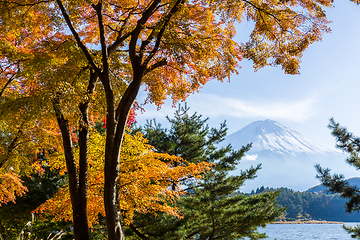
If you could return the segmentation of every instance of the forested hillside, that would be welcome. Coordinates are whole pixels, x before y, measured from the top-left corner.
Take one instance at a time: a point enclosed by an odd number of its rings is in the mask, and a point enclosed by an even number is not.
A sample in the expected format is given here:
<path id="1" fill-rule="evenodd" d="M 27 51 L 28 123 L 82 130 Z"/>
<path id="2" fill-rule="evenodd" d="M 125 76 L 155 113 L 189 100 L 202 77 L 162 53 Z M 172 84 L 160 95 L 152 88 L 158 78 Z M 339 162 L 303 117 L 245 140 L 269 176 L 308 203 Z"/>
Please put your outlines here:
<path id="1" fill-rule="evenodd" d="M 341 221 L 345 222 L 358 221 L 360 220 L 360 213 L 346 213 L 344 207 L 347 200 L 342 198 L 337 194 L 332 194 L 313 192 L 297 192 L 287 188 L 283 188 L 277 189 L 260 187 L 255 191 L 251 191 L 251 195 L 260 193 L 266 191 L 280 191 L 280 195 L 277 199 L 280 206 L 287 206 L 287 210 L 285 211 L 283 216 L 286 220 L 305 219 L 323 220 L 334 221 Z"/>

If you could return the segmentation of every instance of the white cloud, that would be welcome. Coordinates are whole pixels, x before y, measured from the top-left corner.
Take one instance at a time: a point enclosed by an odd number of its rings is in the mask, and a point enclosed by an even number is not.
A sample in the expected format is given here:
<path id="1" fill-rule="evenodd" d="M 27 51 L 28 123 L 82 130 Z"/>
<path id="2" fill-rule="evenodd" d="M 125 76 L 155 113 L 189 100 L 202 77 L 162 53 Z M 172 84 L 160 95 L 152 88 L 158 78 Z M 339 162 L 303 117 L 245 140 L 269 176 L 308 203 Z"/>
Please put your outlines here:
<path id="1" fill-rule="evenodd" d="M 258 155 L 257 154 L 251 155 L 245 154 L 243 158 L 240 160 L 251 161 L 255 161 L 257 159 Z"/>
<path id="2" fill-rule="evenodd" d="M 213 117 L 228 116 L 236 118 L 261 118 L 280 119 L 297 122 L 303 122 L 311 117 L 313 106 L 315 102 L 315 96 L 298 101 L 266 101 L 262 100 L 258 102 L 254 101 L 246 101 L 239 99 L 219 96 L 212 94 L 197 94 L 199 95 L 194 95 L 188 99 L 189 107 L 205 116 Z"/>
<path id="3" fill-rule="evenodd" d="M 206 117 L 215 118 L 219 117 L 224 118 L 230 118 L 241 119 L 248 118 L 267 119 L 284 120 L 293 122 L 302 123 L 309 119 L 314 114 L 314 105 L 316 101 L 316 97 L 310 97 L 297 101 L 282 101 L 266 100 L 262 99 L 258 101 L 241 100 L 236 98 L 224 97 L 213 94 L 200 93 L 192 95 L 187 99 L 188 106 L 190 107 L 190 113 L 196 112 Z M 176 109 L 172 105 L 169 99 L 158 111 L 155 105 L 146 105 L 144 114 L 138 113 L 137 118 L 142 124 L 147 119 L 151 119 L 155 118 L 157 122 L 164 123 L 166 115 L 172 117 Z"/>

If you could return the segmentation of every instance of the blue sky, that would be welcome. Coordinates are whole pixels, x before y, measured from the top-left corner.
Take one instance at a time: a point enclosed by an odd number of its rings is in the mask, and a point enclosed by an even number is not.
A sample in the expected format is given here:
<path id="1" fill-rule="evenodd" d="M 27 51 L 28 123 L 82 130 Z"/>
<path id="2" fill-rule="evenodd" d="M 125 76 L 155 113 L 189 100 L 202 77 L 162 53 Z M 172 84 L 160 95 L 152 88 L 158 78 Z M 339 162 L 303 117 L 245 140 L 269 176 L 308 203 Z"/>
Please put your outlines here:
<path id="1" fill-rule="evenodd" d="M 330 116 L 360 137 L 360 6 L 354 4 L 349 1 L 337 1 L 334 8 L 326 10 L 329 19 L 334 22 L 330 25 L 332 32 L 323 36 L 323 41 L 311 45 L 304 54 L 301 66 L 301 74 L 296 76 L 285 75 L 280 67 L 267 67 L 254 73 L 251 61 L 243 60 L 238 74 L 231 77 L 230 82 L 221 83 L 214 81 L 208 83 L 202 88 L 200 93 L 195 93 L 188 98 L 187 102 L 191 110 L 210 118 L 208 122 L 211 127 L 218 127 L 220 123 L 226 120 L 230 135 L 253 121 L 267 119 L 275 120 L 291 128 L 311 140 L 325 147 L 334 149 L 335 142 L 327 126 Z M 145 105 L 145 113 L 137 115 L 138 124 L 143 125 L 146 119 L 156 118 L 157 122 L 163 123 L 166 127 L 165 115 L 172 116 L 175 109 L 171 107 L 171 101 L 167 101 L 158 112 L 155 106 Z M 237 40 L 246 42 L 251 23 L 244 22 L 239 26 Z M 140 93 L 140 99 L 145 93 Z"/>

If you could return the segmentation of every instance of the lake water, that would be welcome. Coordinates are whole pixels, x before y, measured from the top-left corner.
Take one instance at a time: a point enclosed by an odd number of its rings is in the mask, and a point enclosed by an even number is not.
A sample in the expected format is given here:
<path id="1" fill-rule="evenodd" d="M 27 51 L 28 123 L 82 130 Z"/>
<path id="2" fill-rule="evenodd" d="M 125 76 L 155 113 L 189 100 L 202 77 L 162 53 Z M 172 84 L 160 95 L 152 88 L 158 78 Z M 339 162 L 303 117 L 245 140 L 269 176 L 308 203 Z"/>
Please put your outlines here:
<path id="1" fill-rule="evenodd" d="M 265 228 L 260 228 L 259 231 L 267 234 L 269 240 L 301 240 L 311 240 L 315 239 L 322 240 L 349 240 L 354 239 L 343 229 L 342 224 L 270 224 Z M 360 223 L 344 223 L 348 226 L 353 226 Z"/>

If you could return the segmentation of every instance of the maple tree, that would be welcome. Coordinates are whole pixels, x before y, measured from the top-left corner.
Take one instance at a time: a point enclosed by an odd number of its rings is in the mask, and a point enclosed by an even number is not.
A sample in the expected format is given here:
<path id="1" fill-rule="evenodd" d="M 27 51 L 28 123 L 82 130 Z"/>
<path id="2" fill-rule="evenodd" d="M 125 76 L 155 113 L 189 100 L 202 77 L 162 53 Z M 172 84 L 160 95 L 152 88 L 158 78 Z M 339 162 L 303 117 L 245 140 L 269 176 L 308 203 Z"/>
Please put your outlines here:
<path id="1" fill-rule="evenodd" d="M 54 148 L 63 153 L 68 177 L 73 216 L 75 239 L 89 239 L 87 204 L 89 138 L 91 125 L 106 116 L 106 134 L 104 158 L 104 204 L 109 240 L 123 238 L 117 196 L 117 184 L 120 171 L 119 166 L 120 154 L 127 118 L 142 84 L 149 93 L 146 101 L 160 106 L 169 94 L 175 102 L 184 99 L 211 79 L 222 81 L 237 71 L 238 65 L 243 57 L 253 60 L 255 69 L 268 65 L 280 65 L 286 73 L 294 74 L 298 73 L 301 56 L 309 44 L 321 40 L 321 34 L 328 31 L 324 7 L 331 7 L 332 0 L 253 1 L 163 0 L 144 1 L 90 0 L 0 0 L 0 104 L 2 136 L 6 138 L 1 164 L 7 164 L 7 170 L 14 166 L 18 168 L 25 165 L 14 160 L 28 154 L 34 155 L 39 147 L 49 149 Z M 236 33 L 235 25 L 245 19 L 256 23 L 247 43 L 240 45 L 233 40 Z M 78 159 L 74 152 L 74 145 L 79 149 Z"/>
<path id="2" fill-rule="evenodd" d="M 160 211 L 178 217 L 182 216 L 173 205 L 167 204 L 174 202 L 178 197 L 184 193 L 179 184 L 173 189 L 169 188 L 172 183 L 190 177 L 199 178 L 201 173 L 208 169 L 211 164 L 206 162 L 192 163 L 188 163 L 180 157 L 170 155 L 166 153 L 158 153 L 154 151 L 153 147 L 148 144 L 146 139 L 139 132 L 133 135 L 126 133 L 124 137 L 124 142 L 122 147 L 120 168 L 121 170 L 117 186 L 119 194 L 118 196 L 121 210 L 124 214 L 123 218 L 126 223 L 130 224 L 135 212 L 143 214 L 148 213 L 155 215 Z M 106 216 L 103 203 L 104 165 L 104 135 L 96 131 L 92 134 L 89 143 L 89 162 L 90 166 L 89 171 L 88 206 L 87 211 L 90 226 L 98 223 L 98 215 Z M 54 196 L 34 211 L 38 213 L 44 212 L 49 213 L 55 217 L 54 220 L 73 220 L 70 195 L 69 196 L 68 186 L 62 186 Z M 62 154 L 55 153 L 49 156 L 48 167 L 55 169 L 59 169 L 64 174 L 66 170 Z M 172 166 L 176 163 L 176 167 Z"/>

